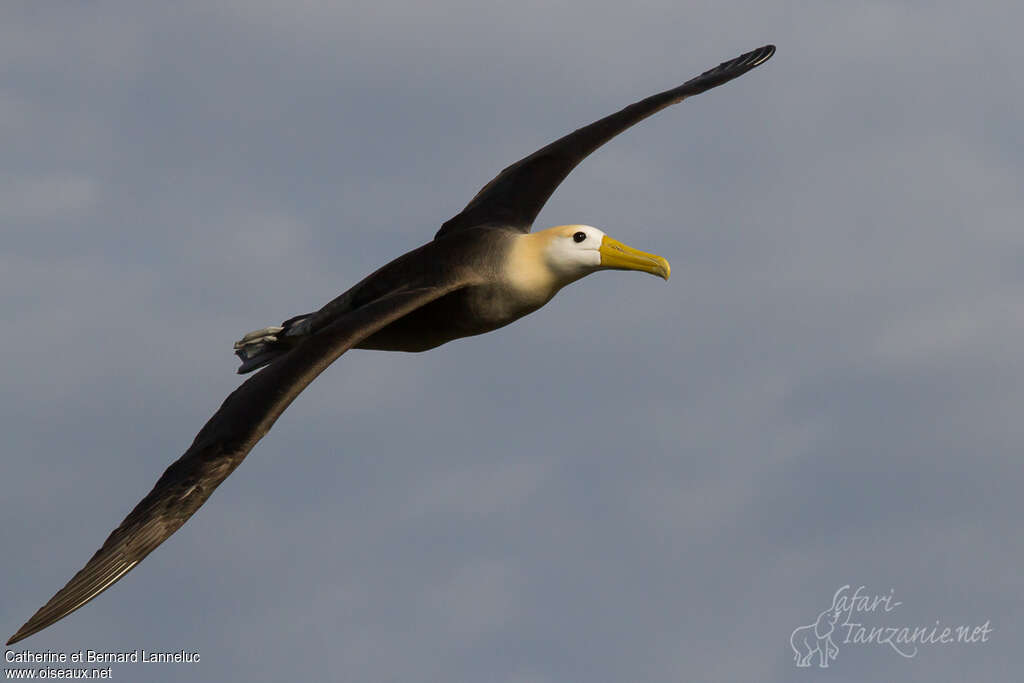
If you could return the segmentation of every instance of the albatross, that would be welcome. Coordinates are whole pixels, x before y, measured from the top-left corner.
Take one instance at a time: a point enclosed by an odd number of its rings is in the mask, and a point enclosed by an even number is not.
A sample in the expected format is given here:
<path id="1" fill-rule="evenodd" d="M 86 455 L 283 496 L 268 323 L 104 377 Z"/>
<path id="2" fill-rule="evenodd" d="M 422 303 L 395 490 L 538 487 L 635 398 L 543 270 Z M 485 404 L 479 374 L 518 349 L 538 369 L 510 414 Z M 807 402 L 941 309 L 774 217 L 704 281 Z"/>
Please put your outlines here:
<path id="1" fill-rule="evenodd" d="M 261 370 L 233 391 L 199 432 L 183 456 L 169 466 L 152 489 L 123 520 L 84 567 L 7 641 L 8 646 L 44 629 L 88 603 L 127 574 L 194 514 L 267 432 L 296 396 L 341 355 L 352 348 L 413 352 L 424 351 L 458 338 L 482 334 L 500 328 L 545 305 L 561 288 L 595 271 L 611 269 L 646 272 L 668 280 L 671 268 L 665 258 L 635 249 L 588 225 L 561 225 L 531 234 L 532 223 L 549 197 L 578 163 L 616 135 L 658 111 L 738 77 L 768 60 L 776 50 L 769 44 L 725 62 L 672 89 L 650 96 L 561 138 L 504 169 L 478 192 L 461 212 L 443 224 L 432 241 L 384 265 L 314 313 L 293 317 L 278 325 L 251 332 L 234 344 L 242 363 L 238 373 Z"/>

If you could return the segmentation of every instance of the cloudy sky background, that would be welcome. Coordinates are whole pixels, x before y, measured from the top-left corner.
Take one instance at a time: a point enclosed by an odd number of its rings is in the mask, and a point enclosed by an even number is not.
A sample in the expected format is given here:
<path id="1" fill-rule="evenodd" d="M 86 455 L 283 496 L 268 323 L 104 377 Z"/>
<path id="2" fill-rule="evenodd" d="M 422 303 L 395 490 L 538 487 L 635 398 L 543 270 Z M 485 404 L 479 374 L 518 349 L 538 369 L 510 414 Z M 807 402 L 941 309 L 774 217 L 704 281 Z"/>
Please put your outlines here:
<path id="1" fill-rule="evenodd" d="M 844 583 L 896 595 L 898 611 L 864 619 L 873 625 L 992 624 L 988 644 L 930 646 L 908 660 L 883 647 L 843 645 L 831 669 L 800 672 L 808 680 L 1018 681 L 1024 603 L 1021 454 L 1024 449 L 1024 220 L 1020 28 L 1024 11 L 1018 3 L 580 2 L 287 3 L 222 1 L 196 3 L 7 3 L 0 12 L 0 309 L 3 319 L 0 625 L 7 637 L 80 568 L 239 381 L 229 344 L 242 333 L 318 307 L 380 264 L 425 241 L 500 169 L 566 132 L 768 41 L 780 46 L 772 61 L 734 82 L 664 112 L 603 147 L 571 175 L 541 213 L 538 226 L 582 221 L 672 261 L 672 280 L 603 272 L 566 289 L 546 308 L 504 330 L 417 355 L 351 352 L 312 385 L 194 519 L 107 594 L 14 650 L 199 650 L 200 665 L 114 665 L 114 680 L 585 681 L 794 681 L 790 632 L 817 617 Z"/>

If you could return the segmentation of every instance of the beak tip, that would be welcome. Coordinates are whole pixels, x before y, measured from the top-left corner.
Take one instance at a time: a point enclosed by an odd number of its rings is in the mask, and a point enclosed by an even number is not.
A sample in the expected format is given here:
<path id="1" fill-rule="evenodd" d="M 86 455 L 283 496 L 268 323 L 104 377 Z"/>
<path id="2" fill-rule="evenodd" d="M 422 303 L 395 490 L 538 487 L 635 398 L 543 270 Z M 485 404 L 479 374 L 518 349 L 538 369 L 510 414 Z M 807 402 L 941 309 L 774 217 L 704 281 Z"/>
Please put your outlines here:
<path id="1" fill-rule="evenodd" d="M 658 275 L 667 282 L 669 280 L 671 273 L 671 267 L 667 260 L 663 259 L 660 270 L 657 274 Z"/>

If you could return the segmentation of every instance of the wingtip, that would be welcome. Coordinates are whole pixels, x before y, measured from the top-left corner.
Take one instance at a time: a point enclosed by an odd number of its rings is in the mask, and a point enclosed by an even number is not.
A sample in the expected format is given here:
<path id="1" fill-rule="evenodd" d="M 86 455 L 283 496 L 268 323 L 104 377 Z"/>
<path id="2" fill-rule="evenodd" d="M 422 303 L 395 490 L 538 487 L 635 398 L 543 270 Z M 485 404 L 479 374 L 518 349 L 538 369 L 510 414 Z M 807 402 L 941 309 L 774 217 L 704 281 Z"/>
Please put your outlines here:
<path id="1" fill-rule="evenodd" d="M 726 61 L 704 72 L 698 76 L 685 83 L 683 87 L 689 86 L 694 91 L 686 92 L 687 96 L 716 87 L 732 80 L 744 74 L 766 62 L 774 55 L 776 48 L 774 44 L 767 44 Z"/>
<path id="2" fill-rule="evenodd" d="M 7 641 L 5 645 L 9 646 L 27 638 L 46 627 L 35 623 L 35 616 L 23 624 Z"/>
<path id="3" fill-rule="evenodd" d="M 35 631 L 25 631 L 25 626 L 21 626 L 23 627 L 20 629 L 7 640 L 5 646 L 9 646 L 22 640 L 32 635 Z"/>
<path id="4" fill-rule="evenodd" d="M 767 44 L 754 51 L 754 52 L 759 54 L 754 63 L 754 66 L 760 65 L 772 57 L 776 51 L 776 46 L 773 44 Z"/>
<path id="5" fill-rule="evenodd" d="M 6 641 L 6 646 L 9 646 L 27 638 L 42 630 L 54 622 L 42 623 L 34 623 L 35 616 L 27 622 Z"/>
<path id="6" fill-rule="evenodd" d="M 771 58 L 777 50 L 775 44 L 767 44 L 742 55 L 733 60 L 736 66 L 745 66 L 749 68 L 753 68 L 762 64 Z"/>

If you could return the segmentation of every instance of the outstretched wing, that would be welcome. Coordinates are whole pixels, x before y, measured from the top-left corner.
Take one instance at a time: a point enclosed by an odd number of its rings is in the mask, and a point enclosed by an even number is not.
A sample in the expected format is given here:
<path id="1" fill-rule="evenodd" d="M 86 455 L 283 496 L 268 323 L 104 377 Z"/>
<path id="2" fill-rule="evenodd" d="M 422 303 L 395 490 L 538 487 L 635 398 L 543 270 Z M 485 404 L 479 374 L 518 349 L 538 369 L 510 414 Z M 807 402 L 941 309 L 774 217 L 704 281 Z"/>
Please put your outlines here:
<path id="1" fill-rule="evenodd" d="M 599 147 L 621 132 L 655 113 L 688 97 L 716 87 L 736 78 L 768 60 L 775 53 L 775 46 L 767 45 L 721 64 L 675 88 L 649 97 L 567 135 L 508 167 L 486 185 L 479 192 L 460 213 L 443 224 L 434 239 L 453 231 L 489 224 L 513 227 L 528 233 L 540 210 L 557 187 L 580 162 Z"/>
<path id="2" fill-rule="evenodd" d="M 186 522 L 207 499 L 213 491 L 240 463 L 297 395 L 340 355 L 391 322 L 464 285 L 452 284 L 447 286 L 416 288 L 394 292 L 346 314 L 244 383 L 230 395 L 197 435 L 193 443 L 183 456 L 167 468 L 152 490 L 126 517 L 84 567 L 7 641 L 9 645 L 40 631 L 84 605 L 115 583 Z"/>

